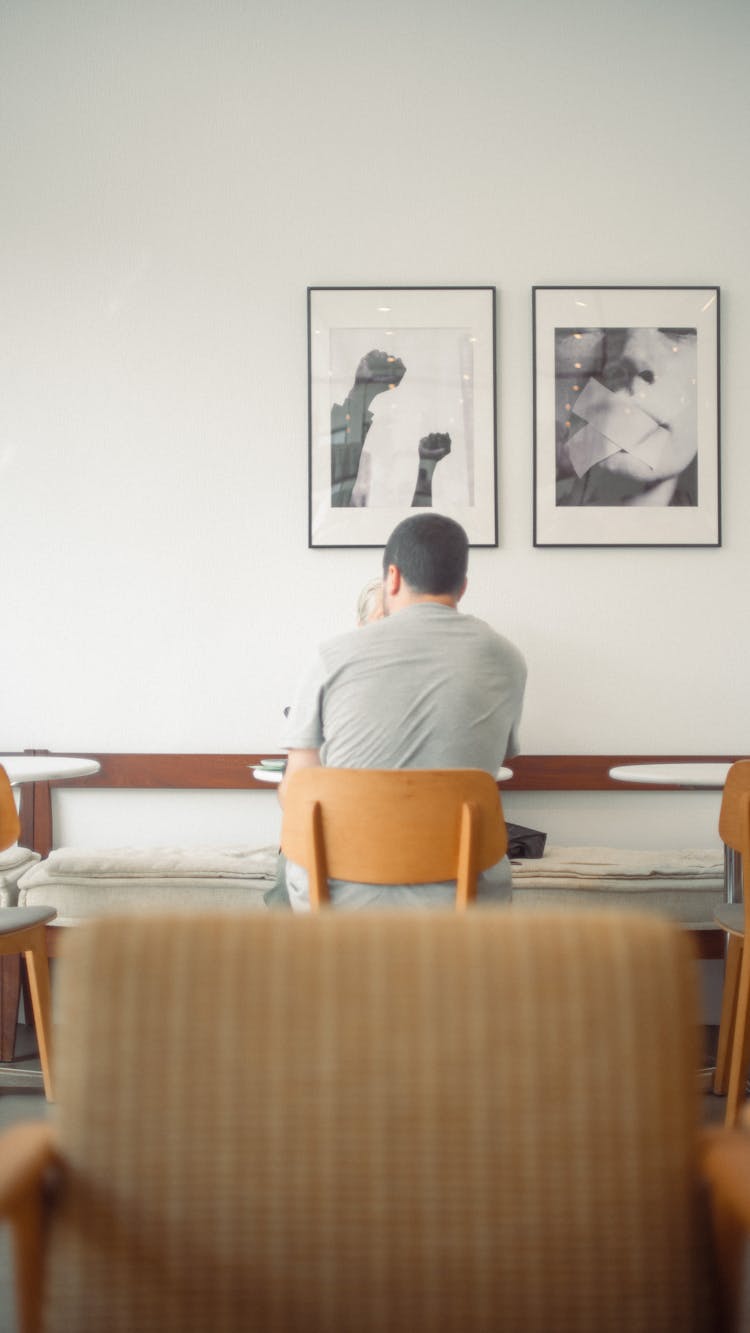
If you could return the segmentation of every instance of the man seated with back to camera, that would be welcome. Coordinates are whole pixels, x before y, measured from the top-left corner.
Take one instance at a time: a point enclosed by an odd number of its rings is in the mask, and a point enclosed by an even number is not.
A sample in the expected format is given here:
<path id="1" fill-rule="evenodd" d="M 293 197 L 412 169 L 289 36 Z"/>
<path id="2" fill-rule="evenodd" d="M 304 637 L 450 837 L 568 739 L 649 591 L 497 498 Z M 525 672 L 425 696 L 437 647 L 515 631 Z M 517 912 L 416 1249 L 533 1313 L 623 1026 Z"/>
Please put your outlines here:
<path id="1" fill-rule="evenodd" d="M 478 768 L 495 775 L 504 761 L 519 752 L 518 733 L 527 669 L 519 649 L 481 620 L 457 611 L 467 585 L 468 539 L 464 529 L 452 519 L 433 513 L 412 516 L 397 525 L 387 542 L 383 558 L 383 618 L 324 643 L 303 678 L 289 716 L 285 744 L 289 751 L 286 772 L 278 793 L 283 806 L 287 784 L 297 770 L 320 764 L 337 767 L 385 769 Z M 350 908 L 449 905 L 454 901 L 455 883 L 388 886 L 330 881 L 333 906 Z M 507 857 L 478 878 L 478 901 L 507 902 L 511 892 L 510 866 Z M 309 910 L 307 874 L 301 867 L 289 861 L 285 872 L 291 905 L 297 911 Z"/>

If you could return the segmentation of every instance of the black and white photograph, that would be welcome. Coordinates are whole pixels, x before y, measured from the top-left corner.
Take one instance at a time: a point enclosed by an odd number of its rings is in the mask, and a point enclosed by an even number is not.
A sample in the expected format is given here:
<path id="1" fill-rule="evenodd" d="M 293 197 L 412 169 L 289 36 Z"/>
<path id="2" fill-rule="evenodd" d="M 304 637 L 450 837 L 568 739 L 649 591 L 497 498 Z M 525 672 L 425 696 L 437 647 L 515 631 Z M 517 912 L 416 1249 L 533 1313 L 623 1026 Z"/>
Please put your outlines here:
<path id="1" fill-rule="evenodd" d="M 380 546 L 397 521 L 419 508 L 431 508 L 460 520 L 474 545 L 497 545 L 495 398 L 495 288 L 308 288 L 310 498 L 309 546 Z"/>
<path id="2" fill-rule="evenodd" d="M 718 326 L 719 288 L 534 288 L 535 545 L 719 545 Z"/>

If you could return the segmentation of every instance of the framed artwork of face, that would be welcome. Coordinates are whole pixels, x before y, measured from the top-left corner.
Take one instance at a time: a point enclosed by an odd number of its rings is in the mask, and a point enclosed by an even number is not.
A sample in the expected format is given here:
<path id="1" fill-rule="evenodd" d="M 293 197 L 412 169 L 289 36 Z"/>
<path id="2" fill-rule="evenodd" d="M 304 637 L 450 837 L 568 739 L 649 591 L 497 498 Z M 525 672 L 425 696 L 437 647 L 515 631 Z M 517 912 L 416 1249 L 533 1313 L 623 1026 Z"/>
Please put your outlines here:
<path id="1" fill-rule="evenodd" d="M 534 345 L 534 543 L 541 545 L 720 545 L 719 472 L 719 288 L 549 288 L 533 288 Z"/>

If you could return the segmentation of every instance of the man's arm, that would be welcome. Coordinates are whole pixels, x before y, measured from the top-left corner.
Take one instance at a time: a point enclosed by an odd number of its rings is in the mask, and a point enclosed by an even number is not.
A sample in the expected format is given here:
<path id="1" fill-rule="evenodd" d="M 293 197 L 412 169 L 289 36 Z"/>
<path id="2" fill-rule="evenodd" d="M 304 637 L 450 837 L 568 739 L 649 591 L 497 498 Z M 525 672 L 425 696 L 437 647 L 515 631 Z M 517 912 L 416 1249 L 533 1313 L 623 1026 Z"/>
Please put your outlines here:
<path id="1" fill-rule="evenodd" d="M 320 753 L 318 749 L 289 749 L 287 763 L 284 775 L 278 789 L 278 795 L 280 803 L 283 808 L 288 782 L 294 773 L 304 768 L 320 766 Z"/>

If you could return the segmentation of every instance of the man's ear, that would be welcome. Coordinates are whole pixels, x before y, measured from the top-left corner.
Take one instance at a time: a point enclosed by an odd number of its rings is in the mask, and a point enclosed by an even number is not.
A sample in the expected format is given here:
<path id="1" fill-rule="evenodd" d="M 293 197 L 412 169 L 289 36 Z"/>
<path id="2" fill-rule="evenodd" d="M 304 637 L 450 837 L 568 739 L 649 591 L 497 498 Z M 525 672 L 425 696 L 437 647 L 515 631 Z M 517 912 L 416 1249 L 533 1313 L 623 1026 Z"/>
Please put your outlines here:
<path id="1" fill-rule="evenodd" d="M 397 595 L 400 589 L 402 580 L 400 571 L 397 566 L 392 564 L 388 566 L 384 579 L 386 591 L 389 596 Z"/>
<path id="2" fill-rule="evenodd" d="M 466 591 L 468 584 L 468 578 L 465 578 L 462 586 L 457 596 L 456 601 L 459 602 L 463 597 Z"/>

